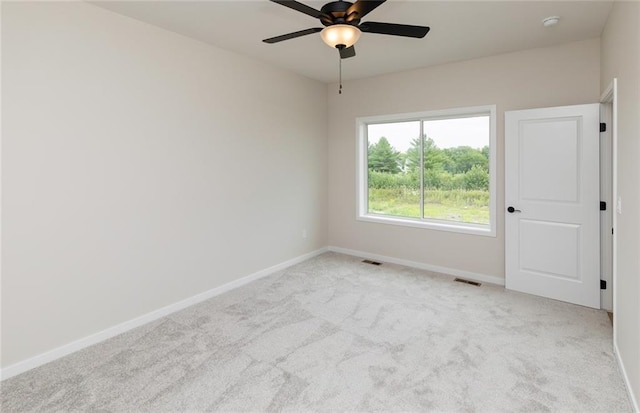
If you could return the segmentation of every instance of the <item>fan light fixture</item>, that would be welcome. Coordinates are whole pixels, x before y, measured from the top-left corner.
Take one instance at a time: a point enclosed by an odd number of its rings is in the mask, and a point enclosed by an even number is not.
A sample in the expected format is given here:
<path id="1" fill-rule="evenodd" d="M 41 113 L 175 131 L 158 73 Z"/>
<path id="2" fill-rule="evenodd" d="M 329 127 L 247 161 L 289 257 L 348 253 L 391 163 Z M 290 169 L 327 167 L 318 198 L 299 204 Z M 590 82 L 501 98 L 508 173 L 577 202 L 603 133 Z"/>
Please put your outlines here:
<path id="1" fill-rule="evenodd" d="M 328 45 L 333 48 L 337 47 L 339 48 L 343 47 L 347 48 L 352 46 L 357 42 L 362 32 L 355 26 L 347 24 L 335 24 L 325 27 L 320 33 L 322 40 Z"/>
<path id="2" fill-rule="evenodd" d="M 369 22 L 361 23 L 361 19 L 387 0 L 355 0 L 355 2 L 339 0 L 332 0 L 319 10 L 295 0 L 269 0 L 271 1 L 319 20 L 324 27 L 315 27 L 265 39 L 262 41 L 271 44 L 320 32 L 323 42 L 329 46 L 338 50 L 340 77 L 339 93 L 342 93 L 342 60 L 356 56 L 354 45 L 358 40 L 362 31 L 371 33 L 416 38 L 422 38 L 429 32 L 430 28 L 426 26 L 420 26 L 379 22 Z"/>

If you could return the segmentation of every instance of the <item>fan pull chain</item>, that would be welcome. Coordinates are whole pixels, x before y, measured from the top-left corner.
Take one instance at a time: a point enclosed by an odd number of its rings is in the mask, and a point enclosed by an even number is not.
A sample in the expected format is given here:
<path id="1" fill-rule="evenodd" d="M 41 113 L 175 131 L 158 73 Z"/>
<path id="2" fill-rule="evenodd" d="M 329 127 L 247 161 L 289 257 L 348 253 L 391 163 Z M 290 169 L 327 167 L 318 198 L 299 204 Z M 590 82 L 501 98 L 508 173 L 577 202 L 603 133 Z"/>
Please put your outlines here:
<path id="1" fill-rule="evenodd" d="M 339 94 L 342 94 L 342 59 L 340 55 L 341 54 L 338 54 L 339 60 Z"/>

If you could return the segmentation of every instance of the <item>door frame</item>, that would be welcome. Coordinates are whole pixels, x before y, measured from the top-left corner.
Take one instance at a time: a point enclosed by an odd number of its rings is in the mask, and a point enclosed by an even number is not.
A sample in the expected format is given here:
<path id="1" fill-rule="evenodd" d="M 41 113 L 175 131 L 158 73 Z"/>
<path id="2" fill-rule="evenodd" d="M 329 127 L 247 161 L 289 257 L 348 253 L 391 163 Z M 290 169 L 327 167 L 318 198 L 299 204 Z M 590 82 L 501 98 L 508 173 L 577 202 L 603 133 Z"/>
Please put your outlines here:
<path id="1" fill-rule="evenodd" d="M 617 78 L 614 78 L 602 94 L 600 98 L 600 103 L 606 106 L 610 105 L 611 111 L 605 110 L 605 116 L 610 116 L 610 119 L 600 119 L 611 125 L 611 163 L 610 176 L 601 176 L 601 179 L 607 180 L 607 184 L 611 183 L 612 197 L 612 204 L 611 208 L 612 214 L 612 228 L 613 228 L 611 261 L 612 279 L 613 323 L 613 342 L 617 344 L 617 317 L 615 317 L 617 310 L 617 233 L 616 229 L 617 227 L 618 183 L 617 170 L 618 160 L 617 162 L 618 154 L 617 150 L 618 146 L 617 119 L 618 106 L 617 97 Z"/>
<path id="2" fill-rule="evenodd" d="M 612 229 L 613 227 L 612 216 L 615 205 L 612 193 L 612 102 L 601 102 L 600 109 L 600 122 L 606 124 L 606 130 L 600 133 L 600 201 L 606 203 L 606 209 L 600 212 L 600 279 L 606 281 L 606 288 L 601 290 L 601 304 L 600 308 L 613 313 L 613 295 L 612 260 L 613 238 Z"/>

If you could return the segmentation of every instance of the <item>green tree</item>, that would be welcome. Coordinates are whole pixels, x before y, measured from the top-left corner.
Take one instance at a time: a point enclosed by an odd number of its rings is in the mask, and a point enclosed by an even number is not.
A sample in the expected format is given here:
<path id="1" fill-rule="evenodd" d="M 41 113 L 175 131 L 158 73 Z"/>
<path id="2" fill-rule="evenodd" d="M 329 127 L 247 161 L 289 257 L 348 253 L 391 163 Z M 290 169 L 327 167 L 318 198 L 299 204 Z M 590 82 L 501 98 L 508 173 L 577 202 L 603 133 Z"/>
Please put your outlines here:
<path id="1" fill-rule="evenodd" d="M 475 149 L 468 146 L 459 146 L 461 147 L 449 148 L 443 150 L 447 158 L 447 160 L 444 166 L 445 170 L 453 174 L 465 173 L 471 170 L 473 166 L 478 166 L 487 170 L 488 172 L 488 147 L 486 147 L 486 156 L 484 150 L 485 149 Z"/>
<path id="2" fill-rule="evenodd" d="M 490 150 L 488 145 L 486 146 L 484 146 L 481 150 L 482 154 L 484 155 L 488 162 Z"/>
<path id="3" fill-rule="evenodd" d="M 489 176 L 488 171 L 479 165 L 474 165 L 470 170 L 465 173 L 463 178 L 464 184 L 464 188 L 468 190 L 483 190 L 488 191 L 489 187 Z"/>
<path id="4" fill-rule="evenodd" d="M 429 170 L 436 171 L 442 170 L 444 165 L 448 160 L 442 150 L 443 149 L 438 148 L 433 139 L 423 135 L 424 163 L 424 167 L 425 171 Z M 407 158 L 406 162 L 408 171 L 415 171 L 418 167 L 420 163 L 420 139 L 416 138 L 411 141 L 411 145 L 407 152 Z"/>
<path id="5" fill-rule="evenodd" d="M 368 150 L 368 165 L 369 169 L 374 171 L 395 174 L 400 173 L 400 153 L 393 148 L 385 137 L 381 137 L 377 143 L 372 145 L 370 143 Z"/>

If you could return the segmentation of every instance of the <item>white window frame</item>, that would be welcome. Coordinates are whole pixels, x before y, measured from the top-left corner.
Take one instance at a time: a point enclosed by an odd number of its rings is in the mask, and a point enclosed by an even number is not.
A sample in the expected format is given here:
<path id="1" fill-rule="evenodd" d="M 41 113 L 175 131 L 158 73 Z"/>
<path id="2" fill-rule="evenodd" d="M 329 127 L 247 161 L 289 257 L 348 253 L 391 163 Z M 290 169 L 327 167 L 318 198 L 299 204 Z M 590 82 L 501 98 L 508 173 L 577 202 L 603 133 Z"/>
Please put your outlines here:
<path id="1" fill-rule="evenodd" d="M 356 195 L 357 214 L 356 219 L 360 221 L 395 225 L 476 235 L 496 237 L 496 201 L 497 197 L 496 174 L 496 105 L 478 106 L 401 114 L 361 117 L 356 119 L 357 140 L 356 155 L 356 186 Z M 373 124 L 400 122 L 434 120 L 468 117 L 488 114 L 490 118 L 489 155 L 489 213 L 490 221 L 489 225 L 439 220 L 427 218 L 412 218 L 368 213 L 368 145 L 367 126 Z"/>

